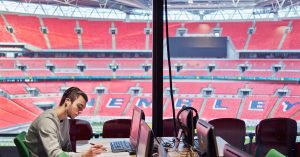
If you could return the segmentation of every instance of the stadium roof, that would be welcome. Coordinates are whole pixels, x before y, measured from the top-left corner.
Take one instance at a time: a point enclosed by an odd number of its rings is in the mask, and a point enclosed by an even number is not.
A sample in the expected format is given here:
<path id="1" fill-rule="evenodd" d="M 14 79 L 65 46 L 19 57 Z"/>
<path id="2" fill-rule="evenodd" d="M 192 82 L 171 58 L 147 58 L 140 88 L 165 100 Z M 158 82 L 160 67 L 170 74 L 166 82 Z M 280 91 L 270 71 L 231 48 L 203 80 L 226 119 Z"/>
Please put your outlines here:
<path id="1" fill-rule="evenodd" d="M 300 0 L 168 0 L 168 8 L 171 9 L 233 9 L 237 8 L 241 9 L 258 8 L 266 8 L 281 9 L 286 7 L 295 5 L 299 5 Z M 122 10 L 135 9 L 151 9 L 152 5 L 152 0 L 11 0 L 16 1 L 29 3 L 48 4 L 64 5 L 77 6 L 91 7 L 110 8 Z"/>
<path id="2" fill-rule="evenodd" d="M 205 20 L 236 20 L 269 19 L 300 18 L 300 0 L 168 0 L 168 15 L 170 15 L 170 20 Z M 62 16 L 69 17 L 88 18 L 111 19 L 136 20 L 152 20 L 152 0 L 0 0 L 0 12 L 34 14 L 50 16 Z"/>

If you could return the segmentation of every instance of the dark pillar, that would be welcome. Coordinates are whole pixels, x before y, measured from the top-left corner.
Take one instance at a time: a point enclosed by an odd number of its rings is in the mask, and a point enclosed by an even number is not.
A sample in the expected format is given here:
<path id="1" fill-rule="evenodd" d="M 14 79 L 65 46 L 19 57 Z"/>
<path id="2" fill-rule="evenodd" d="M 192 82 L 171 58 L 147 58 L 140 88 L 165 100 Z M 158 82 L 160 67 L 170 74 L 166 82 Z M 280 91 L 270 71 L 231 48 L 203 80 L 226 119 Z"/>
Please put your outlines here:
<path id="1" fill-rule="evenodd" d="M 152 105 L 153 103 L 152 112 L 153 112 L 152 123 L 153 127 L 152 128 L 156 137 L 161 137 L 163 132 L 163 78 L 163 0 L 153 0 L 153 52 L 152 56 L 153 62 L 152 67 L 153 65 L 152 84 Z"/>

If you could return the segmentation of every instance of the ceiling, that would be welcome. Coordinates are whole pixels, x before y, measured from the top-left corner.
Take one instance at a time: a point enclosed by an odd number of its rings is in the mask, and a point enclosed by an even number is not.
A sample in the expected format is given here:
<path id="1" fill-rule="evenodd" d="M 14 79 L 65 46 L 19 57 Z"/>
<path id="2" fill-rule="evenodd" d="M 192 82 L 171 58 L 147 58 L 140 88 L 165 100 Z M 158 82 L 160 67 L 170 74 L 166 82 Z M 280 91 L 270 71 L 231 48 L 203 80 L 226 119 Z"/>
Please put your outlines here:
<path id="1" fill-rule="evenodd" d="M 270 8 L 275 11 L 279 9 L 300 4 L 300 0 L 168 0 L 168 9 L 173 10 L 207 10 L 230 9 L 236 9 L 257 8 Z M 109 8 L 121 10 L 129 13 L 133 9 L 138 9 L 151 10 L 152 6 L 152 0 L 10 0 L 13 1 L 23 2 L 30 3 L 49 4 L 62 5 L 66 5 L 86 7 L 92 7 Z"/>

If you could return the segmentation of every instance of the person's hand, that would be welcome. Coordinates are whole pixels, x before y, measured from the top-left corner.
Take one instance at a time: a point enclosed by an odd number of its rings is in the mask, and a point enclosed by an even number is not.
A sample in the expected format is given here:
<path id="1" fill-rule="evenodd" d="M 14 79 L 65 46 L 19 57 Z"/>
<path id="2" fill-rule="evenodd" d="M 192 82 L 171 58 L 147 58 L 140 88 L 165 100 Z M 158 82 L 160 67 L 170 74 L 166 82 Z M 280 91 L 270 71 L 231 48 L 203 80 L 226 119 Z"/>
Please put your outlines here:
<path id="1" fill-rule="evenodd" d="M 96 145 L 92 145 L 89 150 L 88 149 L 85 153 L 84 151 L 81 156 L 84 157 L 94 157 L 98 154 L 102 154 L 101 153 L 106 151 L 106 148 L 101 145 L 100 145 L 94 144 Z"/>

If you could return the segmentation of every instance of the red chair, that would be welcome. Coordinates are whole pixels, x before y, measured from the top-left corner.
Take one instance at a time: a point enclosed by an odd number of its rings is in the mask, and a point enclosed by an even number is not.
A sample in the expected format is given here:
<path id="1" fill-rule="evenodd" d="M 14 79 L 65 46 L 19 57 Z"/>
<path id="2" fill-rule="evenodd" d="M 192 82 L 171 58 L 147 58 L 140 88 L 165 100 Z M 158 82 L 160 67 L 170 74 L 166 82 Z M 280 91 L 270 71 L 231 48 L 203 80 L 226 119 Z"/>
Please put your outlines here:
<path id="1" fill-rule="evenodd" d="M 93 136 L 93 131 L 91 126 L 89 122 L 85 120 L 77 119 L 69 119 L 70 127 L 70 132 L 69 132 L 72 148 L 73 151 L 76 151 L 76 141 L 79 140 L 90 140 Z"/>
<path id="2" fill-rule="evenodd" d="M 221 137 L 227 142 L 231 145 L 242 150 L 244 150 L 244 145 L 246 133 L 246 126 L 244 121 L 239 119 L 231 118 L 219 118 L 221 119 L 216 119 L 209 121 L 210 124 L 214 126 L 216 136 L 220 136 Z"/>
<path id="3" fill-rule="evenodd" d="M 163 137 L 174 137 L 174 125 L 173 118 L 168 118 L 170 119 L 164 119 L 163 122 Z M 179 125 L 176 119 L 176 134 L 177 134 L 179 129 Z"/>
<path id="4" fill-rule="evenodd" d="M 253 156 L 233 146 L 229 144 L 226 144 L 224 147 L 223 153 L 223 157 L 253 157 Z"/>
<path id="5" fill-rule="evenodd" d="M 271 119 L 266 119 L 261 121 L 258 125 L 256 131 L 256 144 L 255 155 L 256 157 L 260 157 L 265 156 L 270 149 L 275 149 L 281 153 L 289 157 L 295 157 L 297 153 L 296 150 L 296 142 L 297 128 L 297 124 L 295 120 L 288 118 L 269 118 Z"/>
<path id="6" fill-rule="evenodd" d="M 103 126 L 103 133 L 101 134 L 103 138 L 129 138 L 130 134 L 131 124 L 131 119 L 115 119 L 107 121 L 106 121 Z"/>

